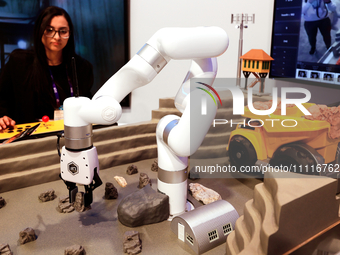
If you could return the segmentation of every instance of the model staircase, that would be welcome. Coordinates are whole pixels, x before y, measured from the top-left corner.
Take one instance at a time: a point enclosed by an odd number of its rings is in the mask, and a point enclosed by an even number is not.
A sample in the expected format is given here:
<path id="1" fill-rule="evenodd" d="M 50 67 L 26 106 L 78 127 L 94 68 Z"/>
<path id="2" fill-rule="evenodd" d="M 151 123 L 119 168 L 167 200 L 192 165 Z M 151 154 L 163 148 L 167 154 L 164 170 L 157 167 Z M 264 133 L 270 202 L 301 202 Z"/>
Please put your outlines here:
<path id="1" fill-rule="evenodd" d="M 274 202 L 272 196 L 266 186 L 262 183 L 255 186 L 254 193 L 254 199 L 250 200 L 245 204 L 244 213 L 238 220 L 235 225 L 235 230 L 229 236 L 227 240 L 227 255 L 246 254 L 250 253 L 241 253 L 241 251 L 245 250 L 245 252 L 256 251 L 252 254 L 267 254 L 269 236 L 275 233 L 278 229 L 277 222 L 274 211 Z"/>
<path id="2" fill-rule="evenodd" d="M 93 144 L 97 149 L 99 157 L 100 169 L 103 170 L 114 166 L 131 163 L 142 160 L 152 158 L 157 158 L 157 149 L 155 133 L 158 121 L 163 117 L 170 114 L 181 116 L 181 112 L 176 109 L 174 105 L 174 98 L 165 98 L 159 100 L 159 109 L 152 111 L 152 119 L 148 121 L 129 125 L 94 128 Z M 60 171 L 59 158 L 56 147 L 57 145 L 57 135 L 36 139 L 31 139 L 0 146 L 0 193 L 7 191 L 26 187 L 47 182 L 58 180 Z M 230 133 L 237 125 L 218 125 L 215 127 L 211 127 L 200 148 L 191 157 L 202 159 L 225 157 L 227 156 L 226 146 L 229 139 Z M 232 101 L 230 97 L 222 101 L 224 108 L 218 109 L 215 119 L 232 119 L 236 122 L 243 119 L 239 116 L 232 116 Z M 64 144 L 64 140 L 60 138 L 60 149 Z"/>
<path id="3" fill-rule="evenodd" d="M 146 159 L 157 158 L 157 150 L 155 133 L 157 124 L 160 118 L 169 114 L 175 114 L 180 115 L 180 113 L 174 106 L 174 100 L 169 98 L 159 100 L 159 109 L 152 112 L 152 119 L 149 121 L 128 125 L 103 127 L 99 128 L 95 126 L 93 132 L 93 143 L 97 150 L 99 159 L 100 169 L 104 170 L 119 165 L 131 163 Z M 31 139 L 0 146 L 0 193 L 52 181 L 59 180 L 60 167 L 59 158 L 57 150 L 57 135 L 36 139 Z M 64 144 L 64 139 L 60 138 L 60 149 Z"/>
<path id="4" fill-rule="evenodd" d="M 57 143 L 57 136 L 51 136 L 43 138 L 28 140 L 6 145 L 0 148 L 0 192 L 8 191 L 51 181 L 58 180 L 59 178 L 60 167 L 59 158 L 56 147 Z M 114 166 L 151 158 L 157 157 L 155 134 L 157 122 L 155 119 L 150 121 L 131 125 L 106 127 L 93 130 L 93 143 L 98 152 L 100 169 L 103 170 Z M 60 147 L 64 145 L 64 139 L 60 139 Z"/>
<path id="5" fill-rule="evenodd" d="M 288 173 L 278 174 L 266 174 L 263 183 L 257 184 L 254 189 L 253 199 L 249 200 L 244 207 L 244 213 L 236 222 L 234 231 L 229 234 L 226 243 L 226 251 L 227 255 L 246 255 L 251 254 L 255 255 L 270 254 L 287 254 L 301 246 L 301 244 L 307 240 L 312 240 L 313 236 L 337 222 L 339 222 L 339 203 L 334 195 L 337 189 L 337 180 L 315 176 L 308 178 L 302 178 L 300 174 Z"/>

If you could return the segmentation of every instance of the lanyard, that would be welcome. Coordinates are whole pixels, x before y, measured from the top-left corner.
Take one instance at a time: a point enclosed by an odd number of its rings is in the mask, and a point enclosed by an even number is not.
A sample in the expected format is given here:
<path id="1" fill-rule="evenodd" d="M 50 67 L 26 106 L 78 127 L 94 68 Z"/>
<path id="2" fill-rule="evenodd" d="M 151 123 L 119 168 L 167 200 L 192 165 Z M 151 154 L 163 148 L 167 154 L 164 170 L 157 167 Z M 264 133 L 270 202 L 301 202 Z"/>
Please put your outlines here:
<path id="1" fill-rule="evenodd" d="M 56 84 L 55 83 L 54 77 L 53 77 L 51 69 L 49 68 L 50 75 L 51 77 L 53 90 L 55 95 L 57 106 L 58 110 L 60 107 L 60 99 Z M 68 82 L 70 89 L 70 93 L 72 97 L 73 95 L 73 88 L 70 78 L 68 74 L 67 69 L 66 70 L 66 71 Z"/>

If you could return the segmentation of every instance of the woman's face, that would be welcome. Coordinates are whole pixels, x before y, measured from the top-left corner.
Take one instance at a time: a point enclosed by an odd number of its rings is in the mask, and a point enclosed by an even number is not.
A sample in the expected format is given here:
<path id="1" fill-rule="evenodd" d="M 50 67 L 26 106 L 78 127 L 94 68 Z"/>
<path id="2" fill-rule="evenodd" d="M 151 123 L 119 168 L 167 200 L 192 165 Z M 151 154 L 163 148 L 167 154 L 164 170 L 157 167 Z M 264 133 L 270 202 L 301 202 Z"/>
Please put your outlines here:
<path id="1" fill-rule="evenodd" d="M 67 21 L 65 17 L 63 16 L 56 16 L 52 18 L 52 19 L 49 26 L 48 25 L 42 37 L 42 43 L 44 44 L 46 52 L 55 52 L 62 51 L 62 50 L 66 45 L 68 41 L 68 38 L 61 38 L 66 36 L 62 34 L 62 32 L 69 31 L 69 26 Z M 47 35 L 53 35 L 53 29 L 56 31 L 63 31 L 61 32 L 56 32 L 54 36 L 50 37 L 46 36 Z"/>

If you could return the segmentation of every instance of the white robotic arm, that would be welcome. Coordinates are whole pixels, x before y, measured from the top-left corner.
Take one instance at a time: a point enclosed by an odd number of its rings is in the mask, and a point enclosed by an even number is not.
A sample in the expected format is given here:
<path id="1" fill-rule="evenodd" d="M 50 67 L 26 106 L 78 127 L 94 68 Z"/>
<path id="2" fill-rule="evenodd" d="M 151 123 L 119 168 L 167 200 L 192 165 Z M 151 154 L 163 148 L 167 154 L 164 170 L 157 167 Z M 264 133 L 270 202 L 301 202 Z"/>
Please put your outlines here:
<path id="1" fill-rule="evenodd" d="M 156 133 L 158 156 L 158 191 L 169 196 L 170 210 L 170 215 L 175 216 L 185 212 L 186 208 L 187 195 L 188 157 L 197 151 L 211 126 L 217 110 L 217 106 L 212 98 L 205 92 L 196 88 L 203 80 L 205 85 L 212 85 L 217 72 L 217 61 L 214 57 L 205 59 L 193 60 L 191 69 L 177 95 L 175 99 L 175 106 L 182 112 L 182 116 L 172 115 L 167 115 L 160 120 L 157 126 Z M 195 107 L 194 101 L 199 102 L 205 101 L 201 107 Z"/>
<path id="2" fill-rule="evenodd" d="M 61 177 L 66 184 L 75 183 L 91 185 L 92 181 L 100 185 L 98 159 L 96 150 L 92 143 L 92 123 L 101 124 L 112 124 L 118 121 L 121 116 L 122 112 L 119 102 L 132 91 L 151 82 L 171 59 L 192 59 L 192 65 L 176 97 L 176 106 L 183 114 L 181 118 L 177 116 L 167 116 L 158 123 L 157 134 L 158 147 L 165 146 L 166 154 L 162 153 L 163 148 L 159 148 L 159 166 L 165 171 L 171 163 L 166 163 L 170 154 L 174 158 L 171 162 L 181 161 L 185 163 L 170 167 L 170 171 L 186 168 L 187 164 L 187 157 L 197 150 L 206 134 L 216 114 L 216 106 L 209 97 L 207 106 L 208 114 L 202 118 L 201 114 L 192 115 L 189 95 L 195 95 L 203 98 L 205 92 L 198 90 L 190 91 L 190 78 L 202 78 L 207 85 L 212 85 L 217 71 L 217 62 L 215 58 L 223 53 L 227 48 L 229 43 L 227 35 L 223 29 L 216 27 L 198 27 L 196 28 L 164 28 L 155 33 L 136 55 L 104 84 L 93 97 L 92 100 L 82 97 L 67 98 L 64 102 L 64 123 L 65 145 L 62 150 L 61 159 Z M 197 129 L 196 142 L 190 141 L 190 124 L 197 120 Z"/>
<path id="3" fill-rule="evenodd" d="M 86 104 L 81 103 L 81 108 L 77 109 L 77 113 L 70 112 L 72 121 L 67 119 L 69 111 L 65 110 L 65 122 L 75 122 L 75 118 L 79 118 L 80 122 L 84 121 L 89 123 L 104 124 L 112 124 L 119 120 L 121 113 L 121 109 L 112 101 L 121 102 L 125 96 L 135 89 L 150 83 L 171 59 L 177 60 L 186 59 L 195 59 L 188 74 L 196 73 L 206 68 L 207 73 L 201 73 L 202 78 L 211 76 L 211 72 L 214 72 L 213 67 L 200 65 L 210 65 L 209 62 L 200 61 L 200 59 L 215 57 L 221 55 L 226 49 L 228 45 L 228 38 L 224 30 L 218 27 L 198 27 L 194 28 L 164 28 L 155 33 L 143 47 L 133 56 L 131 60 L 109 79 Z M 66 105 L 70 100 L 74 101 L 74 97 L 65 100 Z"/>

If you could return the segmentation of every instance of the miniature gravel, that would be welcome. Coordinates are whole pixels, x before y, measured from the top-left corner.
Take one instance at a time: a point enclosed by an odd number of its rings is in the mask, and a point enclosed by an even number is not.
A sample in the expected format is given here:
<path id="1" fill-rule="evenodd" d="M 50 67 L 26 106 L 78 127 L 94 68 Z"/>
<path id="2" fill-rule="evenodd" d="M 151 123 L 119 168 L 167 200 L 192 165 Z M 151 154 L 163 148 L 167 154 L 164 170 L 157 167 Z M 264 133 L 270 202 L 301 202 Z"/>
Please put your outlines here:
<path id="1" fill-rule="evenodd" d="M 135 174 L 138 173 L 138 169 L 136 165 L 132 165 L 128 166 L 126 173 L 129 175 Z"/>
<path id="2" fill-rule="evenodd" d="M 37 237 L 36 236 L 35 232 L 33 228 L 28 227 L 24 229 L 25 230 L 20 231 L 19 236 L 19 240 L 20 244 L 24 244 L 30 242 L 35 241 Z"/>
<path id="3" fill-rule="evenodd" d="M 42 193 L 38 196 L 38 198 L 41 202 L 45 202 L 54 200 L 56 198 L 55 191 L 52 189 L 50 189 Z"/>
<path id="4" fill-rule="evenodd" d="M 140 188 L 140 189 L 144 187 L 149 184 L 150 184 L 151 187 L 152 185 L 152 184 L 151 180 L 147 174 L 145 173 L 140 173 L 139 181 L 139 185 L 138 188 Z"/>
<path id="5" fill-rule="evenodd" d="M 108 181 L 105 185 L 105 193 L 104 198 L 109 200 L 112 199 L 117 199 L 118 195 L 118 193 L 117 189 L 114 185 L 113 183 L 109 182 Z"/>

